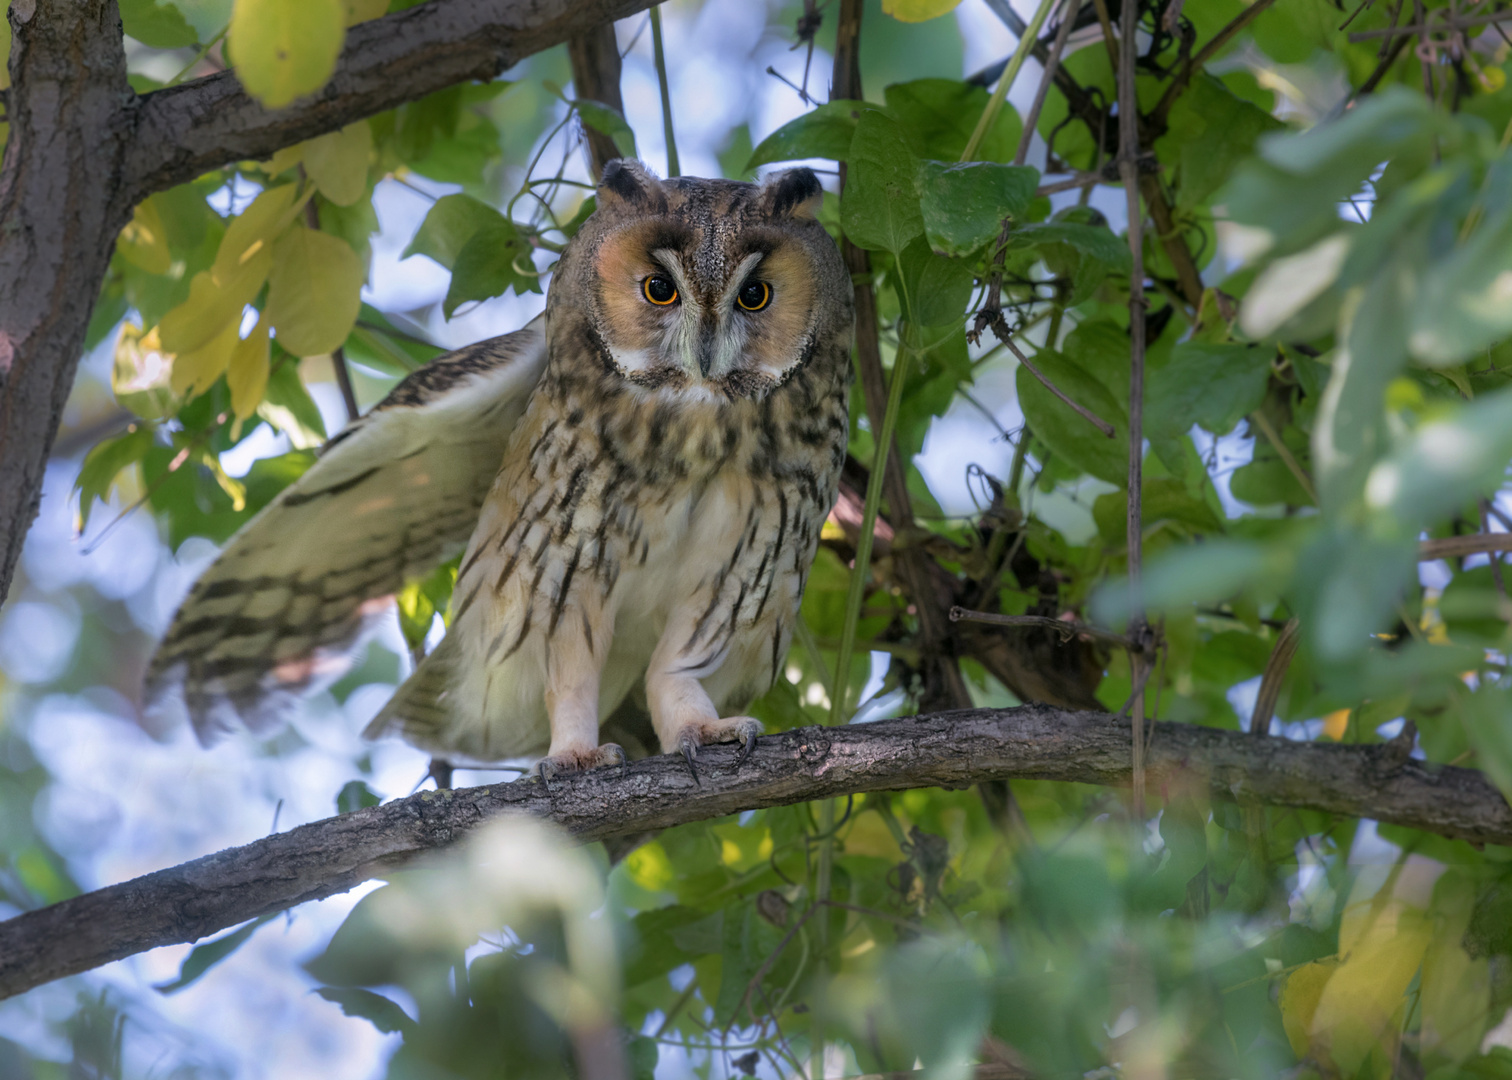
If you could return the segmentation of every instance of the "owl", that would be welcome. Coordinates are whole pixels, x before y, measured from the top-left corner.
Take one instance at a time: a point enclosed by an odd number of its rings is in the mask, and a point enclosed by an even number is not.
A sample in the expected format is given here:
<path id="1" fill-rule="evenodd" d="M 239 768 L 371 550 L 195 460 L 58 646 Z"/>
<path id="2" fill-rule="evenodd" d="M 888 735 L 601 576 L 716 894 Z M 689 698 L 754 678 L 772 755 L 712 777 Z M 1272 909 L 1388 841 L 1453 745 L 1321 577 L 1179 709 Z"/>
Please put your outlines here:
<path id="1" fill-rule="evenodd" d="M 192 588 L 148 667 L 149 701 L 181 701 L 202 740 L 238 724 L 265 731 L 303 693 L 343 672 L 357 643 L 405 583 L 462 551 L 446 634 L 371 723 L 368 737 L 396 734 L 445 762 L 481 764 L 540 754 L 542 778 L 624 761 L 620 746 L 599 741 L 602 720 L 639 685 L 663 751 L 683 754 L 695 776 L 699 746 L 738 740 L 748 752 L 761 724 L 740 712 L 778 677 L 823 523 L 835 498 L 847 441 L 853 285 L 834 242 L 814 216 L 822 191 L 811 170 L 793 169 L 756 184 L 696 178 L 659 180 L 636 161 L 615 161 L 605 169 L 594 212 L 567 245 L 555 270 L 544 313 L 522 330 L 442 356 L 404 379 L 380 404 L 332 439 L 316 463 L 238 533 Z"/>

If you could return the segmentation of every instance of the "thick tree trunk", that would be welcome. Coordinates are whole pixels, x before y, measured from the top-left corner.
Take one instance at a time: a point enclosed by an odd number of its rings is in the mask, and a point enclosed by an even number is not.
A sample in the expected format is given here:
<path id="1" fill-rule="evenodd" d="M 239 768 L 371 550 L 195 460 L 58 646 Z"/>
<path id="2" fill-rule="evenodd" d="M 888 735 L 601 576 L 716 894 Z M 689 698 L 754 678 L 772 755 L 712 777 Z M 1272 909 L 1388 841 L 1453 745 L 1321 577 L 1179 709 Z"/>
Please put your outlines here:
<path id="1" fill-rule="evenodd" d="M 1002 710 L 965 710 L 858 725 L 799 729 L 761 738 L 750 758 L 737 768 L 738 747 L 708 747 L 700 756 L 701 783 L 695 784 L 680 756 L 659 756 L 562 780 L 550 792 L 535 779 L 483 787 L 432 791 L 312 824 L 0 922 L 0 998 L 157 946 L 191 941 L 246 920 L 343 891 L 453 842 L 502 813 L 530 813 L 554 821 L 580 841 L 613 840 L 743 811 L 865 792 L 925 787 L 957 788 L 1018 777 L 1123 786 L 1130 778 L 1128 722 L 1103 714 L 1027 706 Z M 1479 771 L 1424 763 L 1410 757 L 1412 735 L 1380 746 L 1313 744 L 1187 725 L 1154 724 L 1146 771 L 1152 789 L 1206 787 L 1217 797 L 1305 808 L 1398 824 L 1478 843 L 1512 844 L 1512 808 Z"/>
<path id="2" fill-rule="evenodd" d="M 29 526 L 37 513 L 44 471 L 116 234 L 130 215 L 130 203 L 122 197 L 121 178 L 131 130 L 122 121 L 122 106 L 135 96 L 127 83 L 121 23 L 115 0 L 15 0 L 9 10 L 12 35 L 8 112 L 10 135 L 0 173 L 0 600 L 4 597 Z"/>

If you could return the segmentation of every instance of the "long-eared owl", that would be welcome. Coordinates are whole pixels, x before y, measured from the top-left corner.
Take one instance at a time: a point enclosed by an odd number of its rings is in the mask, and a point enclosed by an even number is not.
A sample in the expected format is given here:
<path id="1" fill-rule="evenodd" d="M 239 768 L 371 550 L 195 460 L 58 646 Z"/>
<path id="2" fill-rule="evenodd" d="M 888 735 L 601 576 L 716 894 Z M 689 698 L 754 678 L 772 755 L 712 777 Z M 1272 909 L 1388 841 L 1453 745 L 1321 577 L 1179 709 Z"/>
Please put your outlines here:
<path id="1" fill-rule="evenodd" d="M 758 184 L 687 178 L 659 181 L 635 161 L 606 168 L 594 212 L 562 252 L 542 315 L 522 330 L 440 357 L 403 380 L 384 401 L 333 439 L 316 463 L 235 536 L 185 599 L 148 670 L 150 699 L 182 698 L 201 738 L 238 723 L 265 729 L 298 694 L 342 671 L 357 640 L 403 584 L 463 550 L 447 633 L 367 729 L 370 737 L 392 732 L 444 759 L 482 763 L 544 752 L 543 776 L 623 759 L 618 746 L 599 743 L 603 720 L 642 679 L 647 709 L 663 750 L 693 756 L 707 742 L 736 739 L 749 746 L 761 725 L 738 713 L 777 678 L 845 454 L 853 319 L 851 282 L 834 242 L 814 217 L 822 191 L 812 171 L 795 169 Z"/>

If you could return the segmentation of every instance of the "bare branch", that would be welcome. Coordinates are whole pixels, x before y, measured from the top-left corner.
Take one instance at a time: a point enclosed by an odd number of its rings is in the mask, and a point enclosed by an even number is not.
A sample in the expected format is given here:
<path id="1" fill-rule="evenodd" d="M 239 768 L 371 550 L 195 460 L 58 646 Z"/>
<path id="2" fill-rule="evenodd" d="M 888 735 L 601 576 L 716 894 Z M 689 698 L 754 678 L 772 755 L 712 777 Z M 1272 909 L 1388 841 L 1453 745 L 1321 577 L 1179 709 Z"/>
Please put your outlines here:
<path id="1" fill-rule="evenodd" d="M 144 95 L 134 113 L 135 137 L 126 162 L 126 182 L 136 199 L 239 160 L 261 160 L 282 147 L 322 134 L 460 82 L 487 81 L 524 58 L 612 20 L 629 16 L 650 6 L 645 0 L 435 0 L 352 27 L 333 78 L 321 91 L 282 110 L 268 110 L 246 94 L 232 72 L 222 73 Z"/>
<path id="2" fill-rule="evenodd" d="M 1429 561 L 1438 559 L 1463 557 L 1475 554 L 1512 551 L 1512 533 L 1478 533 L 1429 540 L 1420 542 L 1418 550 L 1419 561 Z"/>
<path id="3" fill-rule="evenodd" d="M 748 762 L 734 769 L 738 747 L 710 747 L 699 758 L 708 770 L 697 786 L 679 757 L 662 756 L 564 779 L 553 793 L 534 780 L 417 795 L 298 828 L 0 922 L 0 998 L 158 946 L 189 942 L 261 915 L 338 893 L 452 843 L 504 813 L 529 813 L 553 820 L 582 842 L 600 841 L 756 809 L 865 792 L 925 787 L 953 788 L 1018 777 L 1110 785 L 1128 784 L 1131 752 L 1128 726 L 1105 714 L 1028 706 L 1001 710 L 964 710 L 836 728 L 805 728 L 761 738 Z M 1512 809 L 1479 771 L 1415 761 L 1398 745 L 1312 744 L 1183 724 L 1160 723 L 1155 726 L 1145 769 L 1155 788 L 1180 778 L 1207 783 L 1218 797 L 1305 808 L 1402 825 L 1477 843 L 1512 845 Z"/>

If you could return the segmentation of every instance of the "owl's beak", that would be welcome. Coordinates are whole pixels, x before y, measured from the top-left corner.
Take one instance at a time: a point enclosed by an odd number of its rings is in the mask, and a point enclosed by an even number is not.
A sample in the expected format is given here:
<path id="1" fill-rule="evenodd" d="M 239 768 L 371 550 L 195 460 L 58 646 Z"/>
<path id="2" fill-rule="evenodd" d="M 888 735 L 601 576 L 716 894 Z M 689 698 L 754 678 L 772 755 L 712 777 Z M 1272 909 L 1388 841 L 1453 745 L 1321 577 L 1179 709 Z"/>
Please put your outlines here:
<path id="1" fill-rule="evenodd" d="M 716 360 L 717 352 L 718 328 L 713 318 L 705 317 L 701 324 L 698 338 L 697 357 L 700 374 L 704 378 L 708 378 Z"/>

